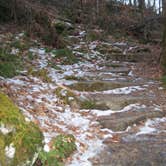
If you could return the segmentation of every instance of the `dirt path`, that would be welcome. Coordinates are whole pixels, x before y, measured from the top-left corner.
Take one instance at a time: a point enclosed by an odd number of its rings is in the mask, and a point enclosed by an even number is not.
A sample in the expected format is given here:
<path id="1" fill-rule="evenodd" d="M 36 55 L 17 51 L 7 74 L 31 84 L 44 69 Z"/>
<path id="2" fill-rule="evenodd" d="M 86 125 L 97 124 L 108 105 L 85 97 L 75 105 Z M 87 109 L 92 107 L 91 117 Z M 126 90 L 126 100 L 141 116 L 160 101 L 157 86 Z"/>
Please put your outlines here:
<path id="1" fill-rule="evenodd" d="M 79 43 L 73 44 L 72 48 L 76 56 L 81 57 L 83 61 L 72 65 L 58 65 L 59 70 L 49 66 L 48 63 L 52 58 L 52 54 L 46 53 L 44 49 L 40 48 L 31 48 L 29 51 L 37 55 L 37 60 L 32 64 L 37 70 L 44 69 L 48 71 L 48 77 L 53 81 L 49 82 L 43 82 L 42 79 L 27 75 L 23 76 L 18 76 L 11 79 L 5 79 L 1 78 L 1 86 L 5 92 L 9 94 L 18 105 L 27 119 L 38 124 L 44 135 L 45 151 L 50 151 L 50 140 L 57 135 L 62 133 L 73 134 L 76 139 L 77 150 L 73 156 L 66 161 L 66 166 L 87 166 L 91 165 L 108 166 L 118 166 L 139 165 L 144 166 L 151 165 L 164 166 L 166 162 L 166 143 L 165 139 L 166 133 L 166 128 L 165 105 L 166 97 L 165 90 L 161 87 L 160 82 L 139 77 L 133 74 L 135 63 L 139 58 L 140 52 L 138 56 L 133 49 L 139 49 L 135 46 L 129 46 L 124 43 L 118 43 L 92 42 L 88 44 L 89 49 L 87 54 L 79 51 L 88 46 L 83 40 L 82 31 L 79 36 L 70 37 L 79 39 Z M 123 58 L 123 62 L 118 60 Z"/>

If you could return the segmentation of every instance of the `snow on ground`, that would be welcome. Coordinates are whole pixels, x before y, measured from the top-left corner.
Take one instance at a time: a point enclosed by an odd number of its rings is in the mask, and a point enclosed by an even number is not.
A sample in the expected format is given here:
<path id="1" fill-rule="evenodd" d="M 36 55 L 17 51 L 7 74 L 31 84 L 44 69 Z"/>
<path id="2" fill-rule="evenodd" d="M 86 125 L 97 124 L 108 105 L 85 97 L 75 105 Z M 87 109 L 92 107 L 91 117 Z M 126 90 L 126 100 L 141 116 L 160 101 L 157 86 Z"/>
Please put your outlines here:
<path id="1" fill-rule="evenodd" d="M 136 91 L 141 91 L 146 89 L 139 86 L 131 86 L 129 87 L 118 88 L 111 90 L 103 91 L 104 94 L 129 94 Z"/>
<path id="2" fill-rule="evenodd" d="M 16 79 L 7 79 L 7 82 L 11 90 L 18 94 L 16 99 L 18 104 L 22 110 L 25 117 L 29 120 L 33 121 L 38 124 L 42 131 L 44 135 L 44 140 L 45 144 L 44 148 L 45 152 L 50 150 L 49 143 L 51 139 L 61 133 L 73 134 L 76 139 L 76 143 L 78 151 L 73 157 L 72 161 L 69 165 L 83 165 L 81 166 L 87 165 L 91 165 L 88 159 L 96 155 L 104 146 L 102 143 L 103 141 L 98 133 L 101 132 L 98 125 L 93 116 L 84 116 L 78 112 L 74 112 L 69 106 L 65 106 L 60 103 L 60 101 L 54 92 L 57 86 L 48 83 L 44 83 L 39 79 L 33 77 L 25 80 L 24 81 L 24 77 L 20 77 L 20 81 L 19 82 L 17 76 Z M 1 129 L 4 130 L 4 127 L 1 126 Z"/>
<path id="3" fill-rule="evenodd" d="M 144 126 L 139 129 L 140 130 L 137 134 L 136 132 L 136 136 L 144 134 L 151 134 L 161 132 L 166 132 L 166 130 L 158 129 L 160 123 L 161 125 L 163 122 L 163 125 L 166 124 L 166 118 L 164 117 L 165 118 L 161 118 L 149 119 L 146 121 Z"/>
<path id="4" fill-rule="evenodd" d="M 96 117 L 101 116 L 109 116 L 114 113 L 120 112 L 124 112 L 132 110 L 138 110 L 141 108 L 146 108 L 146 105 L 135 104 L 131 104 L 118 111 L 106 110 L 107 111 L 95 110 L 82 110 L 76 111 L 71 109 L 69 105 L 65 105 L 58 97 L 55 92 L 59 84 L 69 85 L 78 82 L 71 80 L 66 80 L 65 77 L 68 76 L 82 77 L 89 76 L 95 76 L 94 71 L 99 71 L 104 68 L 97 66 L 103 61 L 101 57 L 94 62 L 90 62 L 86 61 L 71 65 L 57 65 L 61 70 L 56 70 L 48 66 L 48 61 L 52 56 L 52 54 L 46 53 L 44 48 L 31 48 L 28 50 L 34 54 L 38 55 L 34 65 L 38 69 L 45 68 L 49 72 L 48 76 L 52 79 L 53 83 L 45 83 L 38 78 L 25 76 L 19 76 L 12 79 L 1 79 L 7 84 L 9 89 L 15 96 L 13 97 L 25 116 L 26 121 L 32 121 L 38 125 L 43 133 L 45 146 L 44 145 L 44 150 L 48 152 L 50 149 L 49 144 L 52 138 L 62 133 L 73 134 L 76 139 L 77 150 L 70 161 L 65 165 L 72 166 L 90 166 L 92 165 L 89 159 L 92 158 L 101 151 L 104 147 L 103 141 L 108 138 L 111 138 L 114 132 L 108 129 L 101 129 L 99 124 L 96 120 Z M 133 92 L 146 90 L 147 86 L 128 86 L 130 87 L 116 88 L 116 89 L 99 92 L 80 92 L 80 95 L 87 93 L 118 94 L 129 94 Z M 88 46 L 91 52 L 87 54 L 84 54 L 78 51 L 82 45 L 86 45 L 87 43 L 81 41 L 78 45 L 74 45 L 74 53 L 78 54 L 88 59 L 95 57 L 101 53 L 95 50 L 95 49 L 99 43 L 96 41 L 89 44 Z M 166 121 L 164 117 L 163 119 L 158 119 L 148 120 L 136 135 L 152 133 L 157 131 L 156 125 Z M 10 158 L 12 158 L 15 152 L 12 143 L 9 146 L 5 148 L 6 155 Z M 110 80 L 125 79 L 120 77 L 120 73 L 103 72 L 100 74 L 110 74 Z M 1 124 L 0 127 L 0 131 L 7 134 L 11 129 Z M 77 37 L 78 38 L 84 37 L 86 35 L 86 31 L 81 31 Z M 122 47 L 128 45 L 125 43 L 117 43 L 113 44 Z M 128 76 L 133 77 L 132 71 L 130 71 Z M 14 55 L 18 50 L 12 50 Z M 113 45 L 109 43 L 104 43 L 110 46 Z M 127 130 L 122 132 L 127 132 Z"/>
<path id="5" fill-rule="evenodd" d="M 0 131 L 3 135 L 7 135 L 8 134 L 14 130 L 12 127 L 6 126 L 4 124 L 0 124 Z"/>
<path id="6" fill-rule="evenodd" d="M 146 89 L 140 86 L 129 86 L 127 87 L 117 88 L 109 90 L 103 91 L 88 92 L 81 92 L 79 93 L 86 94 L 124 94 L 122 95 L 127 94 L 125 95 L 129 94 L 130 94 L 137 91 L 142 91 Z"/>
<path id="7" fill-rule="evenodd" d="M 124 112 L 132 110 L 136 110 L 136 111 L 142 108 L 146 108 L 146 106 L 145 105 L 141 105 L 137 103 L 135 104 L 131 104 L 125 107 L 121 110 L 117 111 L 119 110 L 114 111 L 112 110 L 98 110 L 94 109 L 90 110 L 80 110 L 83 112 L 90 112 L 88 113 L 93 114 L 97 116 L 108 116 L 112 114 L 117 113 Z"/>
<path id="8" fill-rule="evenodd" d="M 9 144 L 11 145 L 5 147 L 5 154 L 8 158 L 13 159 L 15 154 L 16 149 L 15 148 L 13 143 Z"/>

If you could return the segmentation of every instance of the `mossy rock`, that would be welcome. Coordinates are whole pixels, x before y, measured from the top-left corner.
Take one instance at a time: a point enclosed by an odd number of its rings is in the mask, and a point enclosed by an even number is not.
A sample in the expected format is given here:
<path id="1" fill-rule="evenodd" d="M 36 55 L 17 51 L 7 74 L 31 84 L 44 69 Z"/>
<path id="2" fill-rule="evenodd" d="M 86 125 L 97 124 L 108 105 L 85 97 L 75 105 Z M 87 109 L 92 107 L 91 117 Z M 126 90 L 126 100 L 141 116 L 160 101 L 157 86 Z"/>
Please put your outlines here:
<path id="1" fill-rule="evenodd" d="M 80 81 L 84 81 L 85 79 L 83 77 L 79 77 L 78 75 L 78 77 L 73 75 L 71 75 L 63 77 L 67 80 L 73 80 Z"/>
<path id="2" fill-rule="evenodd" d="M 92 100 L 87 100 L 81 101 L 80 99 L 79 104 L 81 109 L 93 109 L 106 110 L 110 108 L 104 103 L 97 103 L 96 101 Z"/>
<path id="3" fill-rule="evenodd" d="M 102 81 L 91 81 L 87 82 L 79 82 L 68 86 L 72 89 L 80 91 L 92 91 L 90 92 L 98 91 L 109 90 L 111 89 L 123 87 L 123 84 L 119 83 L 115 83 L 104 81 L 106 82 Z"/>
<path id="4" fill-rule="evenodd" d="M 0 93 L 0 165 L 3 166 L 14 166 L 23 165 L 27 166 L 31 165 L 34 157 L 36 153 L 38 153 L 39 149 L 42 148 L 42 142 L 43 138 L 42 134 L 36 125 L 31 122 L 25 120 L 24 116 L 22 115 L 20 111 L 12 102 L 7 96 L 2 93 Z"/>
<path id="5" fill-rule="evenodd" d="M 75 94 L 70 91 L 66 89 L 64 89 L 60 87 L 59 87 L 55 90 L 55 94 L 63 101 L 65 105 L 68 104 L 66 105 L 71 105 L 72 102 L 75 101 L 77 102 L 78 100 Z"/>
<path id="6" fill-rule="evenodd" d="M 57 33 L 60 34 L 64 32 L 65 31 L 71 30 L 74 29 L 73 25 L 71 23 L 63 21 L 57 20 L 53 22 L 52 25 L 53 26 L 55 27 Z"/>

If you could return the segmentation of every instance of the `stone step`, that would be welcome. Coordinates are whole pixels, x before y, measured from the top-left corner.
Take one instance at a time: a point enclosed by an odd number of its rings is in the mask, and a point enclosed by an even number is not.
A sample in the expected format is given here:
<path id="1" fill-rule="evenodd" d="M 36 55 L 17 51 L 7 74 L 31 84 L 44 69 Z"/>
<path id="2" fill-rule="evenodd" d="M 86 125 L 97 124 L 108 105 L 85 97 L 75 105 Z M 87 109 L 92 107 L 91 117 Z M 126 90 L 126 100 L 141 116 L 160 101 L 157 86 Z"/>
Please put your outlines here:
<path id="1" fill-rule="evenodd" d="M 119 88 L 131 86 L 135 85 L 135 84 L 131 82 L 132 83 L 128 82 L 124 82 L 110 81 L 106 81 L 97 80 L 93 81 L 80 81 L 76 83 L 69 85 L 67 86 L 70 88 L 74 90 L 81 91 L 93 92 L 109 90 Z"/>
<path id="2" fill-rule="evenodd" d="M 160 111 L 155 111 L 155 108 L 151 107 L 147 108 L 137 108 L 133 110 L 125 112 L 121 112 L 112 114 L 113 115 L 100 117 L 99 116 L 98 120 L 103 128 L 107 128 L 112 130 L 115 131 L 122 131 L 126 130 L 128 126 L 133 126 L 131 125 L 137 124 L 142 121 L 144 121 L 149 118 L 163 117 L 165 114 L 164 112 Z"/>
<path id="3" fill-rule="evenodd" d="M 113 53 L 111 54 L 106 55 L 106 60 L 111 60 L 109 59 L 113 60 L 118 61 L 135 62 L 138 62 L 146 60 L 152 56 L 148 53 L 131 53 L 127 54 L 117 53 Z"/>
<path id="4" fill-rule="evenodd" d="M 146 97 L 148 98 L 141 96 L 125 95 L 106 94 L 88 94 L 90 95 L 86 95 L 86 97 L 89 101 L 93 101 L 95 104 L 93 109 L 98 109 L 97 105 L 103 106 L 104 109 L 103 109 L 100 107 L 101 110 L 105 110 L 105 108 L 115 111 L 118 111 L 122 109 L 128 105 L 130 104 L 141 103 L 147 103 L 153 100 L 154 100 L 154 98 Z"/>
<path id="5" fill-rule="evenodd" d="M 121 142 L 115 143 L 107 140 L 106 144 L 107 148 L 104 149 L 106 150 L 101 151 L 100 154 L 91 160 L 92 161 L 94 166 L 153 166 L 165 166 L 166 160 L 166 150 L 165 152 L 166 147 L 166 143 L 165 139 L 166 137 L 166 133 L 159 133 L 161 134 L 144 136 L 143 137 L 139 139 L 135 139 L 134 141 L 130 142 L 126 142 L 122 140 L 119 141 Z"/>

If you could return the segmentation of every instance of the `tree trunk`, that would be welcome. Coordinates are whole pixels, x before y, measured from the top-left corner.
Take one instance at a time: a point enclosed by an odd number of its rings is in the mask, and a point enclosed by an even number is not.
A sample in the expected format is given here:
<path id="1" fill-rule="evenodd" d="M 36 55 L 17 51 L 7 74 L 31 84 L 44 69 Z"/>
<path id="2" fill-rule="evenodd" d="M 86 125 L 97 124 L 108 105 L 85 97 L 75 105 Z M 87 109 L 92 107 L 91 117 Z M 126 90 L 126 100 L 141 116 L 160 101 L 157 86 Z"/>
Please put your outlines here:
<path id="1" fill-rule="evenodd" d="M 164 30 L 163 35 L 162 46 L 162 50 L 161 54 L 160 63 L 162 66 L 161 65 L 164 74 L 166 74 L 166 9 L 165 2 L 164 1 L 166 0 L 161 1 L 163 2 L 163 7 L 164 21 Z"/>
<path id="2" fill-rule="evenodd" d="M 17 7 L 17 1 L 16 0 L 12 0 L 11 6 L 12 4 L 11 11 L 11 15 L 14 19 L 14 22 L 17 23 L 17 13 L 16 15 Z"/>
<path id="3" fill-rule="evenodd" d="M 161 0 L 159 0 L 159 15 L 161 15 Z"/>
<path id="4" fill-rule="evenodd" d="M 129 5 L 132 6 L 132 0 L 129 0 Z"/>

